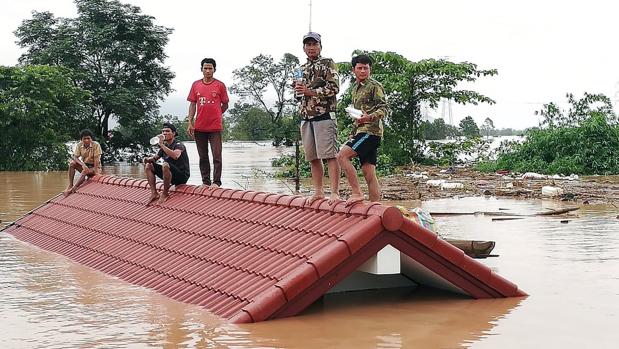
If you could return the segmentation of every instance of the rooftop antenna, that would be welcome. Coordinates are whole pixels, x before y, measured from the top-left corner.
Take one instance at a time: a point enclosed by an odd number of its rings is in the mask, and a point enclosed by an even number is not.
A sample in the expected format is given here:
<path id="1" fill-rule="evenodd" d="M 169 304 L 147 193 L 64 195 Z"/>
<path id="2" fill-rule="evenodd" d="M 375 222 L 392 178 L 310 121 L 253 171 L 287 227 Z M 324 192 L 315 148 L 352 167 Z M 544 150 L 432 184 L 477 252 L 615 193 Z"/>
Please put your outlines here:
<path id="1" fill-rule="evenodd" d="M 309 32 L 313 31 L 312 30 L 312 0 L 310 0 L 309 3 Z"/>

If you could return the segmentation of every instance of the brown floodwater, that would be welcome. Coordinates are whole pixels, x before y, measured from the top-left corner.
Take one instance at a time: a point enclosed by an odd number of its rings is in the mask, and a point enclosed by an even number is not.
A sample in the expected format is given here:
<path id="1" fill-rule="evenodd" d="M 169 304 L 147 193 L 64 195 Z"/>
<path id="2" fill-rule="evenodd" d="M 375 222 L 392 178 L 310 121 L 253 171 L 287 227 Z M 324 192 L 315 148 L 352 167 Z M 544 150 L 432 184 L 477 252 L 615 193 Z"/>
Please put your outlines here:
<path id="1" fill-rule="evenodd" d="M 531 217 L 509 221 L 493 221 L 489 216 L 461 216 L 437 217 L 439 232 L 447 237 L 496 241 L 495 253 L 500 256 L 480 261 L 528 292 L 530 297 L 492 300 L 472 300 L 457 295 L 426 289 L 353 292 L 325 296 L 299 316 L 254 324 L 231 325 L 198 307 L 177 302 L 144 288 L 132 285 L 0 233 L 0 348 L 373 348 L 616 348 L 619 336 L 616 329 L 619 322 L 619 214 L 617 207 L 585 205 L 571 217 Z M 0 172 L 0 220 L 5 224 L 27 213 L 64 189 L 67 174 L 59 172 Z M 224 186 L 290 194 L 289 184 L 269 177 L 270 159 L 283 151 L 264 144 L 225 144 L 224 151 Z M 566 206 L 560 202 L 483 198 L 438 199 L 420 204 L 431 212 L 499 211 L 528 214 Z M 144 178 L 140 167 L 120 164 L 104 168 L 107 173 Z M 189 145 L 194 185 L 199 182 L 195 148 Z M 415 202 L 397 202 L 407 206 L 420 205 Z"/>

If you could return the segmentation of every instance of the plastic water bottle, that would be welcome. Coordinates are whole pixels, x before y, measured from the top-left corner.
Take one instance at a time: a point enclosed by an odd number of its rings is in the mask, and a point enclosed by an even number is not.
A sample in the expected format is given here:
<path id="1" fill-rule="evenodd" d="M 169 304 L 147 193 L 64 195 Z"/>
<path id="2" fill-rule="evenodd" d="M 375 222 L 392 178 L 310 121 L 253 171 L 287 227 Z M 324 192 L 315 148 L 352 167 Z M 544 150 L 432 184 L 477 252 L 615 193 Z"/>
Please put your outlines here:
<path id="1" fill-rule="evenodd" d="M 303 70 L 299 67 L 295 68 L 295 69 L 293 73 L 293 77 L 295 85 L 295 87 L 297 83 L 301 84 L 303 81 Z M 295 97 L 300 98 L 304 97 L 303 96 L 303 93 L 297 92 L 295 90 Z"/>

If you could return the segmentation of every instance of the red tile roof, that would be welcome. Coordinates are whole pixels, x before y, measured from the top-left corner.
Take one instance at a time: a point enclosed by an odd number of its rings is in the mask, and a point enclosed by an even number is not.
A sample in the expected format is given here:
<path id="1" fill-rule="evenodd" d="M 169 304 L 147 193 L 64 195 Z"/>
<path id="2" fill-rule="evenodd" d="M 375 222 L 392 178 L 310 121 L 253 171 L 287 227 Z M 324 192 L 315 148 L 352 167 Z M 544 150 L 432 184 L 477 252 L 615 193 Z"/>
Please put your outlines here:
<path id="1" fill-rule="evenodd" d="M 388 244 L 393 246 L 450 283 L 474 298 L 524 296 L 517 286 L 494 273 L 487 267 L 465 255 L 462 251 L 440 239 L 433 233 L 404 218 L 398 209 L 378 204 L 358 204 L 347 208 L 342 201 L 330 207 L 325 199 L 307 207 L 304 197 L 219 188 L 213 190 L 187 185 L 178 186 L 165 204 L 145 205 L 149 194 L 146 181 L 110 176 L 97 176 L 68 197 L 57 196 L 4 229 L 19 239 L 60 254 L 134 284 L 148 287 L 177 300 L 203 306 L 213 313 L 236 322 L 254 322 L 297 314 Z"/>

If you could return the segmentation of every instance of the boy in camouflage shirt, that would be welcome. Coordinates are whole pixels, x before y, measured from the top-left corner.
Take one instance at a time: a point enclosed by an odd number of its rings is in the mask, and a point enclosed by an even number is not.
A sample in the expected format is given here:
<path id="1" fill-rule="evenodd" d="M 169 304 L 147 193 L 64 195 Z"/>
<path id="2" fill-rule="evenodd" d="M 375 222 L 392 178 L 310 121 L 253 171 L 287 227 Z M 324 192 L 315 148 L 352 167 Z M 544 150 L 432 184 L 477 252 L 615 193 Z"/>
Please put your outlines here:
<path id="1" fill-rule="evenodd" d="M 375 169 L 377 157 L 377 151 L 383 135 L 383 126 L 382 119 L 386 117 L 389 111 L 382 85 L 370 77 L 371 71 L 371 59 L 366 55 L 358 55 L 352 59 L 352 69 L 356 79 L 352 87 L 352 101 L 355 108 L 363 112 L 361 117 L 355 120 L 351 137 L 342 147 L 337 155 L 338 162 L 343 170 L 351 187 L 351 195 L 347 202 L 347 206 L 364 200 L 357 177 L 356 171 L 351 161 L 352 157 L 359 157 L 363 174 L 368 187 L 370 201 L 379 202 L 381 195 Z"/>
<path id="2" fill-rule="evenodd" d="M 331 184 L 331 194 L 329 198 L 329 203 L 339 199 L 339 178 L 340 168 L 336 158 L 337 152 L 337 129 L 335 114 L 337 102 L 336 97 L 339 90 L 339 82 L 337 68 L 332 59 L 321 57 L 321 36 L 314 32 L 309 32 L 303 38 L 304 50 L 309 60 L 302 66 L 303 74 L 303 82 L 295 82 L 294 88 L 300 102 L 300 113 L 302 117 L 300 128 L 306 159 L 311 164 L 312 180 L 315 191 L 313 196 L 307 199 L 309 206 L 316 200 L 324 198 L 323 183 L 323 159 L 327 160 L 328 172 Z"/>

